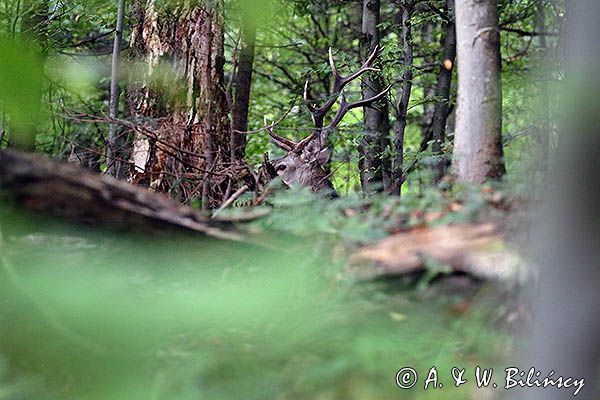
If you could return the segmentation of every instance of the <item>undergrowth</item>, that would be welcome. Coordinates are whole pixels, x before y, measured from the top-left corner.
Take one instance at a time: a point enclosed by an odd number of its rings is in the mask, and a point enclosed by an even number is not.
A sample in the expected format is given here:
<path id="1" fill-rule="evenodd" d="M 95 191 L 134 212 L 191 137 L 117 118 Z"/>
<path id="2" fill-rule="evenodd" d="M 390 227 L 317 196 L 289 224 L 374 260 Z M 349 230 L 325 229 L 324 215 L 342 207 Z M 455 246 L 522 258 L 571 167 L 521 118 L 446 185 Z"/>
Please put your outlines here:
<path id="1" fill-rule="evenodd" d="M 178 234 L 156 237 L 123 234 L 65 225 L 4 209 L 1 216 L 0 269 L 0 349 L 6 372 L 0 375 L 0 399 L 36 398 L 121 399 L 241 399 L 411 399 L 449 399 L 472 398 L 474 383 L 453 388 L 450 372 L 452 367 L 496 366 L 506 360 L 512 339 L 489 324 L 496 305 L 451 293 L 423 300 L 415 287 L 391 290 L 389 285 L 354 282 L 341 276 L 346 254 L 334 254 L 341 242 L 344 253 L 357 244 L 373 242 L 398 230 L 421 224 L 445 223 L 482 217 L 492 202 L 502 203 L 496 192 L 464 190 L 452 192 L 433 191 L 402 199 L 349 196 L 332 201 L 297 191 L 282 192 L 271 199 L 272 213 L 245 228 L 252 238 L 251 243 L 233 243 Z M 400 390 L 395 383 L 396 372 L 410 366 L 420 373 L 420 381 L 412 390 Z M 423 391 L 423 379 L 433 365 L 438 369 L 444 389 Z M 473 302 L 473 306 L 457 312 L 457 301 Z"/>

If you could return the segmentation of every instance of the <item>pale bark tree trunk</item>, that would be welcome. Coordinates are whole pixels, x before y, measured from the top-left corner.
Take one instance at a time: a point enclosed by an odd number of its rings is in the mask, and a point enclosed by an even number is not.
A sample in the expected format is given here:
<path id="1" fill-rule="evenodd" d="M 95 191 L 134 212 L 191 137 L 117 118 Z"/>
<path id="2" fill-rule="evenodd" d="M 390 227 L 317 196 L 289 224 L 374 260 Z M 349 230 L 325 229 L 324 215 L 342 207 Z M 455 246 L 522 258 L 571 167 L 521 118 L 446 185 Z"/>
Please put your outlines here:
<path id="1" fill-rule="evenodd" d="M 221 172 L 230 165 L 230 133 L 225 93 L 223 85 L 223 0 L 215 0 L 205 7 L 195 2 L 175 1 L 157 5 L 154 0 L 137 0 L 132 7 L 137 23 L 132 32 L 131 45 L 134 56 L 142 62 L 143 75 L 138 74 L 128 95 L 129 113 L 152 129 L 152 135 L 137 133 L 134 141 L 132 159 L 135 167 L 131 177 L 133 182 L 149 186 L 153 190 L 169 192 L 184 201 L 201 197 L 203 209 L 214 208 L 224 199 L 227 177 Z"/>
<path id="2" fill-rule="evenodd" d="M 446 139 L 446 127 L 450 109 L 450 102 L 452 78 L 456 55 L 456 33 L 454 19 L 454 0 L 447 0 L 446 4 L 447 12 L 449 19 L 445 25 L 445 31 L 442 40 L 442 55 L 436 91 L 437 102 L 435 106 L 432 128 L 432 151 L 438 158 L 435 163 L 434 168 L 434 182 L 438 182 L 444 175 L 446 171 L 446 160 L 442 158 L 442 147 Z"/>
<path id="3" fill-rule="evenodd" d="M 411 18 L 413 7 L 408 1 L 403 4 L 400 16 L 401 27 L 402 31 L 400 36 L 403 50 L 403 72 L 401 76 L 402 85 L 398 91 L 398 103 L 396 109 L 396 121 L 394 125 L 394 150 L 395 154 L 393 170 L 394 174 L 393 185 L 391 189 L 392 194 L 400 195 L 402 184 L 404 180 L 403 167 L 404 136 L 407 123 L 407 119 L 408 107 L 412 90 L 413 68 L 413 58 Z"/>
<path id="4" fill-rule="evenodd" d="M 119 87 L 120 58 L 123 34 L 123 30 L 125 6 L 125 0 L 118 0 L 118 6 L 115 35 L 113 48 L 111 72 L 110 100 L 109 109 L 109 117 L 114 120 L 118 117 L 119 101 L 120 92 Z M 118 127 L 116 123 L 111 122 L 109 125 L 109 131 L 106 146 L 106 162 L 108 166 L 106 174 L 116 177 L 122 177 L 122 165 L 120 158 L 122 155 L 122 149 L 123 141 L 118 138 Z"/>
<path id="5" fill-rule="evenodd" d="M 456 3 L 456 21 L 458 68 L 458 104 L 453 161 L 453 167 L 458 181 L 466 183 L 481 183 L 489 179 L 499 179 L 504 173 L 503 154 L 501 133 L 502 127 L 502 98 L 500 76 L 501 63 L 500 56 L 500 34 L 498 24 L 498 0 L 461 0 Z"/>
<path id="6" fill-rule="evenodd" d="M 388 143 L 389 124 L 387 106 L 385 102 L 379 102 L 379 109 L 364 107 L 364 135 L 359 147 L 359 166 L 361 178 L 361 184 L 364 191 L 369 191 L 373 189 L 384 190 L 384 182 L 390 179 L 385 176 L 388 172 L 382 159 Z M 363 0 L 362 17 L 362 30 L 360 38 L 361 63 L 367 57 L 380 42 L 378 26 L 380 19 L 380 0 Z M 380 78 L 365 75 L 362 85 L 362 92 L 363 98 L 373 97 L 383 89 L 383 83 Z"/>
<path id="7" fill-rule="evenodd" d="M 243 160 L 245 155 L 245 151 L 247 139 L 245 132 L 248 126 L 248 115 L 249 109 L 252 78 L 252 71 L 254 59 L 256 32 L 256 27 L 252 21 L 243 21 L 241 34 L 242 34 L 241 46 L 238 66 L 235 78 L 235 92 L 232 110 L 232 159 Z"/>

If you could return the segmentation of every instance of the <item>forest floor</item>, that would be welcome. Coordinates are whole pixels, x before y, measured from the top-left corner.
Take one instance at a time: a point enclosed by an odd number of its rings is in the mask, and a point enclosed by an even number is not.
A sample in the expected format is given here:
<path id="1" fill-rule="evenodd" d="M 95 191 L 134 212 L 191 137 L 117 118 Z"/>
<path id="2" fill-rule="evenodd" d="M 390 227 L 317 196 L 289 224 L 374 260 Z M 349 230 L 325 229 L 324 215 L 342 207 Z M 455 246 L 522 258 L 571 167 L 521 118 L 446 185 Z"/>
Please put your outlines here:
<path id="1" fill-rule="evenodd" d="M 432 190 L 398 198 L 347 196 L 333 201 L 300 191 L 285 191 L 272 196 L 263 216 L 235 228 L 242 238 L 217 238 L 169 229 L 127 233 L 90 225 L 73 224 L 21 211 L 8 201 L 0 212 L 0 257 L 3 300 L 0 304 L 0 349 L 10 373 L 0 375 L 0 390 L 9 387 L 41 397 L 112 398 L 186 398 L 237 399 L 241 398 L 372 399 L 412 398 L 455 399 L 483 398 L 471 375 L 475 366 L 494 368 L 507 364 L 528 321 L 528 300 L 521 294 L 529 275 L 519 244 L 526 238 L 526 201 L 500 187 L 488 187 L 453 190 Z M 419 384 L 409 390 L 399 389 L 394 378 L 399 370 L 408 366 L 419 372 Z M 423 381 L 435 365 L 445 389 L 423 391 Z M 469 383 L 455 388 L 450 373 L 453 367 L 469 369 Z M 233 207 L 224 217 L 233 218 L 248 211 Z M 501 392 L 488 391 L 485 398 L 496 398 Z M 77 215 L 86 215 L 79 201 Z"/>

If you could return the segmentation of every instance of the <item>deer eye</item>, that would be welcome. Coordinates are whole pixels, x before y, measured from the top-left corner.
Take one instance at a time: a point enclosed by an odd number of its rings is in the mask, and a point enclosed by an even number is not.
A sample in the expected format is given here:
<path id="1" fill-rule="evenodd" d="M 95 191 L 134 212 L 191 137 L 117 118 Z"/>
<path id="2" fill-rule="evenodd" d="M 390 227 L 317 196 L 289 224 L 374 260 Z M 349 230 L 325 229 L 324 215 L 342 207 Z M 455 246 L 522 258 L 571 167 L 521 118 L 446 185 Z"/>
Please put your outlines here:
<path id="1" fill-rule="evenodd" d="M 279 172 L 277 173 L 284 171 L 287 167 L 288 166 L 281 164 L 283 165 L 278 165 L 276 168 L 276 172 Z"/>

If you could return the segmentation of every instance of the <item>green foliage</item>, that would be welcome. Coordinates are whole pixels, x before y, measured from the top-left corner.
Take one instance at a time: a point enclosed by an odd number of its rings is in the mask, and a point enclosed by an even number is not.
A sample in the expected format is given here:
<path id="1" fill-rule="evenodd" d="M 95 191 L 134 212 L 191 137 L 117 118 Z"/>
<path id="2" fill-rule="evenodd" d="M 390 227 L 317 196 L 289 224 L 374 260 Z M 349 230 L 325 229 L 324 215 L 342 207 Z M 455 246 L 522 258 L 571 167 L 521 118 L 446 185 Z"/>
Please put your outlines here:
<path id="1" fill-rule="evenodd" d="M 266 0 L 259 2 L 251 0 L 232 0 L 228 2 L 228 6 L 232 8 L 237 18 L 241 19 L 246 26 L 251 25 L 253 29 L 259 29 L 265 27 L 274 17 L 277 9 L 282 9 L 281 1 L 277 0 Z"/>
<path id="2" fill-rule="evenodd" d="M 272 213 L 249 227 L 253 243 L 226 243 L 182 236 L 149 238 L 57 226 L 47 220 L 33 220 L 0 206 L 0 357 L 0 399 L 32 398 L 123 399 L 141 398 L 281 399 L 473 398 L 472 388 L 446 388 L 425 396 L 422 391 L 399 392 L 393 383 L 394 373 L 403 366 L 447 370 L 454 365 L 497 364 L 508 349 L 503 336 L 487 324 L 496 304 L 483 298 L 473 313 L 457 316 L 446 310 L 457 295 L 419 301 L 416 296 L 432 286 L 429 274 L 410 290 L 343 279 L 345 261 L 356 244 L 372 243 L 402 228 L 476 220 L 489 210 L 486 189 L 517 194 L 531 175 L 533 141 L 530 128 L 535 125 L 532 97 L 539 93 L 540 83 L 561 76 L 558 68 L 544 77 L 530 68 L 537 58 L 531 38 L 502 31 L 504 132 L 506 158 L 509 174 L 507 186 L 436 188 L 431 181 L 432 151 L 420 151 L 425 113 L 438 99 L 430 93 L 436 82 L 442 21 L 435 13 L 417 12 L 413 21 L 415 56 L 413 89 L 404 144 L 405 165 L 417 165 L 403 187 L 401 199 L 380 195 L 365 198 L 359 194 L 358 147 L 363 133 L 362 110 L 352 110 L 331 140 L 335 150 L 330 167 L 340 199 L 328 199 L 300 190 L 283 191 L 271 198 Z M 108 104 L 109 61 L 116 5 L 106 0 L 49 2 L 51 15 L 42 44 L 25 43 L 21 37 L 19 1 L 8 0 L 0 4 L 0 97 L 3 130 L 24 124 L 38 126 L 37 150 L 64 158 L 81 147 L 103 154 L 106 125 L 79 117 L 105 115 Z M 263 128 L 264 120 L 279 121 L 276 132 L 296 140 L 309 134 L 312 122 L 301 101 L 303 81 L 310 79 L 312 97 L 319 104 L 327 98 L 331 83 L 326 49 L 332 47 L 342 74 L 357 67 L 359 18 L 352 2 L 332 0 L 270 1 L 233 0 L 226 3 L 226 84 L 233 78 L 241 21 L 257 24 L 258 31 L 249 123 L 249 130 Z M 393 83 L 407 67 L 401 60 L 395 4 L 385 5 L 380 29 L 384 32 L 383 81 Z M 501 1 L 502 25 L 529 31 L 536 29 L 532 2 Z M 150 84 L 158 91 L 169 93 L 172 104 L 181 104 L 186 93 L 168 66 L 162 64 Z M 273 158 L 280 155 L 263 131 L 249 134 L 246 162 L 257 166 L 267 150 Z M 548 3 L 548 24 L 559 29 L 563 16 Z M 126 60 L 123 74 L 136 77 L 136 65 Z M 359 82 L 348 88 L 348 98 L 360 97 Z M 422 28 L 432 23 L 431 40 L 424 38 Z M 128 39 L 133 21 L 128 21 L 125 35 Z M 34 105 L 42 92 L 42 108 Z M 550 82 L 551 96 L 559 90 Z M 432 265 L 432 274 L 445 267 Z M 398 100 L 393 92 L 390 107 Z"/>
<path id="3" fill-rule="evenodd" d="M 436 365 L 440 370 L 480 363 L 494 365 L 505 340 L 484 326 L 491 310 L 483 301 L 478 312 L 461 318 L 445 313 L 449 298 L 427 303 L 415 300 L 409 292 L 402 294 L 377 285 L 366 286 L 339 279 L 341 260 L 331 258 L 332 233 L 351 238 L 373 229 L 353 225 L 356 221 L 341 226 L 316 220 L 336 219 L 324 201 L 289 192 L 277 197 L 274 215 L 256 228 L 252 243 L 233 243 L 179 236 L 152 238 L 82 230 L 3 211 L 0 250 L 0 349 L 13 376 L 36 379 L 36 398 L 106 399 L 189 398 L 237 399 L 242 398 L 328 398 L 366 399 L 399 395 L 392 378 L 399 368 L 409 365 L 422 371 Z M 433 399 L 469 397 L 469 390 L 451 389 L 430 395 Z M 0 378 L 0 394 L 19 387 Z M 403 398 L 423 398 L 422 390 L 402 392 Z M 338 206 L 359 205 L 342 199 Z M 288 221 L 299 221 L 291 228 Z M 287 215 L 284 221 L 275 214 Z M 290 210 L 302 210 L 291 216 Z M 321 212 L 307 214 L 315 208 Z"/>
<path id="4" fill-rule="evenodd" d="M 16 135 L 11 139 L 16 143 L 26 143 L 31 141 L 35 131 L 30 128 L 37 125 L 40 119 L 39 102 L 42 94 L 43 76 L 43 71 L 39 49 L 29 44 L 16 40 L 11 40 L 0 34 L 0 56 L 3 60 L 0 64 L 0 103 L 4 107 L 4 111 L 10 116 L 10 124 Z"/>

